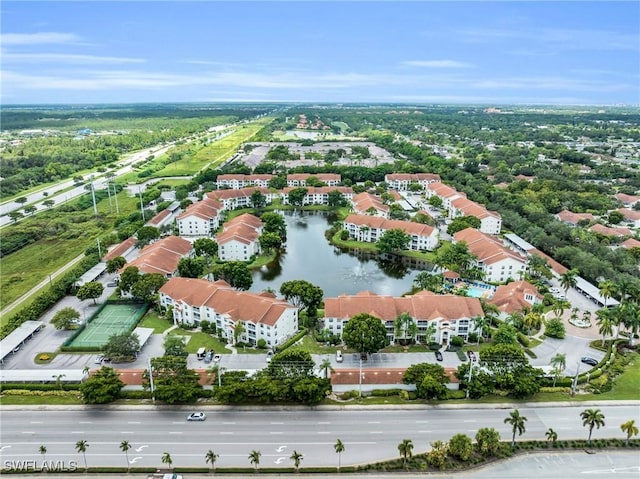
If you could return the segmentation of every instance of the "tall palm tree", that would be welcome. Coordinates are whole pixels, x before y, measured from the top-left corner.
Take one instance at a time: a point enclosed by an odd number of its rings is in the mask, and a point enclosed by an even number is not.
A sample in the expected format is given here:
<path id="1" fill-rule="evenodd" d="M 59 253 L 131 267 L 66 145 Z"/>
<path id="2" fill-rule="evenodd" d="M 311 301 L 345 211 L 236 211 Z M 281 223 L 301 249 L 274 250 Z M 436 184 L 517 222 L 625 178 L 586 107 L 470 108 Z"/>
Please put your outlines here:
<path id="1" fill-rule="evenodd" d="M 599 332 L 602 336 L 602 345 L 603 347 L 607 336 L 612 336 L 614 331 L 614 323 L 611 312 L 608 308 L 602 308 L 596 312 L 596 323 L 599 328 Z"/>
<path id="2" fill-rule="evenodd" d="M 88 442 L 85 440 L 80 440 L 76 442 L 75 447 L 76 451 L 83 454 L 84 461 L 85 465 L 85 471 L 87 470 L 86 451 L 89 446 Z"/>
<path id="3" fill-rule="evenodd" d="M 415 335 L 417 331 L 416 321 L 407 313 L 403 312 L 398 316 L 394 322 L 394 339 L 401 344 L 404 345 L 408 343 L 412 343 L 415 339 Z"/>
<path id="4" fill-rule="evenodd" d="M 123 440 L 120 444 L 120 450 L 125 453 L 127 468 L 127 470 L 129 473 L 130 465 L 128 457 L 128 452 L 131 448 L 132 447 L 129 441 L 125 440 Z"/>
<path id="5" fill-rule="evenodd" d="M 167 464 L 170 470 L 172 469 L 173 460 L 172 459 L 170 453 L 166 452 L 164 452 L 162 456 L 161 460 L 163 464 Z"/>
<path id="6" fill-rule="evenodd" d="M 556 382 L 557 378 L 562 371 L 566 368 L 566 354 L 558 353 L 550 359 L 550 365 L 554 367 L 556 372 L 554 378 L 553 387 L 555 387 Z"/>
<path id="7" fill-rule="evenodd" d="M 531 330 L 540 328 L 542 322 L 542 318 L 536 312 L 530 311 L 522 318 L 522 322 L 525 327 L 527 327 L 528 333 L 530 337 L 531 334 Z"/>
<path id="8" fill-rule="evenodd" d="M 39 447 L 39 452 L 43 457 L 43 467 L 44 469 L 44 464 L 46 461 L 47 446 L 41 445 Z"/>
<path id="9" fill-rule="evenodd" d="M 215 464 L 217 460 L 219 457 L 218 453 L 217 455 L 213 450 L 208 450 L 205 456 L 206 462 L 208 464 L 210 463 L 212 467 L 212 472 L 215 472 Z"/>
<path id="10" fill-rule="evenodd" d="M 588 445 L 592 444 L 591 443 L 591 437 L 594 427 L 600 428 L 600 427 L 605 425 L 604 418 L 606 417 L 602 414 L 600 409 L 586 409 L 580 413 L 580 416 L 583 421 L 583 426 L 589 426 Z"/>
<path id="11" fill-rule="evenodd" d="M 320 370 L 324 371 L 324 376 L 326 380 L 329 376 L 329 371 L 332 371 L 332 366 L 331 361 L 327 358 L 326 358 L 320 363 L 319 368 Z"/>
<path id="12" fill-rule="evenodd" d="M 255 470 L 257 471 L 260 462 L 261 452 L 257 450 L 252 450 L 248 457 L 248 460 L 249 458 L 251 464 L 254 465 Z"/>
<path id="13" fill-rule="evenodd" d="M 629 446 L 630 439 L 634 436 L 639 434 L 639 430 L 637 426 L 635 424 L 635 420 L 630 420 L 620 425 L 621 430 L 627 434 L 626 441 L 626 445 Z"/>
<path id="14" fill-rule="evenodd" d="M 486 332 L 488 332 L 491 322 L 489 316 L 477 316 L 473 318 L 473 323 L 475 327 L 475 332 L 477 333 L 478 341 L 478 345 L 479 343 L 480 337 L 484 337 Z"/>
<path id="15" fill-rule="evenodd" d="M 295 450 L 294 450 L 290 457 L 290 458 L 294 463 L 294 465 L 296 472 L 299 470 L 300 462 L 301 462 L 303 458 L 303 454 L 300 453 Z"/>
<path id="16" fill-rule="evenodd" d="M 546 431 L 545 435 L 550 447 L 553 443 L 555 445 L 556 442 L 558 438 L 558 435 L 556 431 L 555 431 L 551 428 L 550 428 Z"/>
<path id="17" fill-rule="evenodd" d="M 575 287 L 577 283 L 577 279 L 578 271 L 574 269 L 571 269 L 561 274 L 560 279 L 560 283 L 565 291 L 565 297 L 571 287 Z"/>
<path id="18" fill-rule="evenodd" d="M 526 430 L 525 425 L 527 418 L 521 415 L 518 410 L 514 409 L 507 418 L 504 419 L 504 424 L 509 423 L 512 427 L 512 448 L 515 447 L 515 438 L 517 432 L 520 437 Z"/>
<path id="19" fill-rule="evenodd" d="M 339 439 L 338 438 L 336 442 L 334 445 L 334 449 L 336 453 L 337 453 L 339 457 L 338 468 L 338 472 L 339 472 L 341 465 L 341 454 L 345 451 L 345 447 L 343 442 Z"/>
<path id="20" fill-rule="evenodd" d="M 414 445 L 410 439 L 404 439 L 398 446 L 398 450 L 400 454 L 403 459 L 403 463 L 406 467 L 407 459 L 412 457 L 412 453 Z"/>
<path id="21" fill-rule="evenodd" d="M 612 297 L 617 291 L 616 285 L 611 281 L 607 280 L 600 283 L 599 288 L 600 295 L 604 298 L 604 307 L 607 308 L 607 299 Z"/>

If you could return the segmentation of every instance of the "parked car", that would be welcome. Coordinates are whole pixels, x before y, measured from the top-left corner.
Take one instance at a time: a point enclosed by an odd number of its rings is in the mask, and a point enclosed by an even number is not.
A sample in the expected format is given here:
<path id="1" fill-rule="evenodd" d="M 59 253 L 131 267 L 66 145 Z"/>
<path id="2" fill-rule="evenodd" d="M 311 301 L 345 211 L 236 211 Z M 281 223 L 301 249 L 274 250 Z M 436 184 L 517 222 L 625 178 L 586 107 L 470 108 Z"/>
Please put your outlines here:
<path id="1" fill-rule="evenodd" d="M 213 361 L 215 362 L 219 362 L 221 359 L 221 354 L 215 354 L 213 357 Z"/>
<path id="2" fill-rule="evenodd" d="M 596 359 L 589 357 L 582 357 L 581 360 L 581 362 L 591 366 L 594 367 L 598 365 L 598 361 Z"/>
<path id="3" fill-rule="evenodd" d="M 213 354 L 210 350 L 209 352 L 207 352 L 204 358 L 204 363 L 211 363 L 213 359 Z"/>
<path id="4" fill-rule="evenodd" d="M 339 362 L 343 362 L 343 356 L 342 351 L 338 350 L 337 352 L 336 350 L 336 361 Z"/>
<path id="5" fill-rule="evenodd" d="M 206 419 L 206 414 L 203 412 L 192 412 L 194 413 L 190 413 L 187 417 L 187 421 L 205 421 Z"/>
<path id="6" fill-rule="evenodd" d="M 436 351 L 435 354 L 436 360 L 439 361 L 443 361 L 443 356 L 441 352 L 440 351 Z"/>
<path id="7" fill-rule="evenodd" d="M 94 363 L 97 364 L 102 364 L 103 360 L 104 360 L 104 356 L 103 355 L 99 355 L 95 358 Z"/>

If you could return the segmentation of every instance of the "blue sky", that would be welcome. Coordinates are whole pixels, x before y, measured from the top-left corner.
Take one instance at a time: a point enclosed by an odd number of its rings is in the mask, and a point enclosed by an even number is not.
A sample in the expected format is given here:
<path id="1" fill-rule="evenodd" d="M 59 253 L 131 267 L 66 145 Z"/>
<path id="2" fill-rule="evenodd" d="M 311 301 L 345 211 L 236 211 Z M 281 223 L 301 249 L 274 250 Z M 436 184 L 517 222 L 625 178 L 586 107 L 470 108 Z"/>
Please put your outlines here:
<path id="1" fill-rule="evenodd" d="M 586 104 L 640 104 L 640 2 L 518 2 L 374 2 L 354 1 L 328 2 L 288 1 L 115 2 L 4 1 L 1 5 L 1 91 L 3 104 L 239 101 Z"/>

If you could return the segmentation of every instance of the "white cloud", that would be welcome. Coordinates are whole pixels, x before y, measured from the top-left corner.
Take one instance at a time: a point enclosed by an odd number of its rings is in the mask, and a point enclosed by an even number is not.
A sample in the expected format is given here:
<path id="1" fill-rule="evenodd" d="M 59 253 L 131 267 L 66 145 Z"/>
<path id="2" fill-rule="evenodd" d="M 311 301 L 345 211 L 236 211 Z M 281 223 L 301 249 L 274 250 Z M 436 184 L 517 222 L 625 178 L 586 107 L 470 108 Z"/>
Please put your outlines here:
<path id="1" fill-rule="evenodd" d="M 144 59 L 120 57 L 108 57 L 91 55 L 56 53 L 3 53 L 3 59 L 4 63 L 53 63 L 76 64 L 86 65 L 95 64 L 115 64 L 138 63 L 145 63 Z"/>
<path id="2" fill-rule="evenodd" d="M 4 46 L 11 45 L 25 45 L 48 44 L 62 44 L 77 43 L 81 40 L 78 36 L 72 33 L 44 32 L 39 32 L 35 33 L 6 33 L 0 34 L 0 44 Z"/>
<path id="3" fill-rule="evenodd" d="M 409 66 L 429 68 L 467 68 L 471 67 L 471 64 L 463 62 L 452 60 L 412 60 L 402 62 L 403 65 Z"/>

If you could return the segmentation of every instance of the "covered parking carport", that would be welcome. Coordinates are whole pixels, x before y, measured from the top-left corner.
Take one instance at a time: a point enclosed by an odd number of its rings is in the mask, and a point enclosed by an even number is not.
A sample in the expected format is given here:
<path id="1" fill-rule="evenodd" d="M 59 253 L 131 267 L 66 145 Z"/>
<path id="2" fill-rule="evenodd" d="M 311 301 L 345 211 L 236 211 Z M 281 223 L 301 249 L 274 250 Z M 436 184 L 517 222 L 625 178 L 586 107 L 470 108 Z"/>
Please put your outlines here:
<path id="1" fill-rule="evenodd" d="M 26 321 L 13 331 L 6 337 L 0 341 L 0 363 L 3 363 L 5 359 L 43 327 L 44 327 L 44 323 L 40 321 Z"/>

